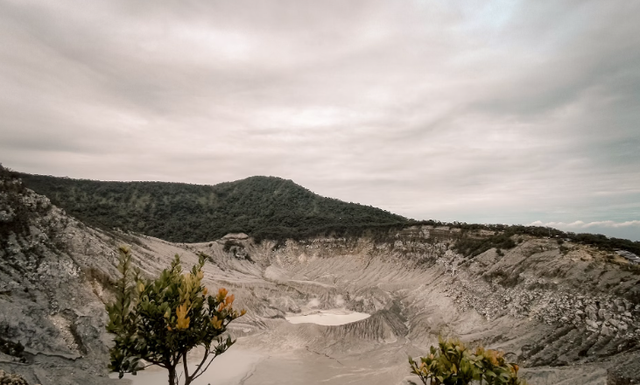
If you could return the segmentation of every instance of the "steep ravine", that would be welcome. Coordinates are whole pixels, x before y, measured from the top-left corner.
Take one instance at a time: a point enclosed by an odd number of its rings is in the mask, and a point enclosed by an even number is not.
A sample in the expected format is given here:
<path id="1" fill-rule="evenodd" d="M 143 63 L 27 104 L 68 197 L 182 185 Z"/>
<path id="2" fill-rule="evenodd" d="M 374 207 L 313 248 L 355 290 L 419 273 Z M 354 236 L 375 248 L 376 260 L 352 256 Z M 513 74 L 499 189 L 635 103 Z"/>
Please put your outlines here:
<path id="1" fill-rule="evenodd" d="M 205 282 L 211 287 L 225 286 L 236 295 L 238 304 L 249 312 L 234 324 L 233 333 L 240 338 L 234 349 L 253 349 L 267 356 L 245 380 L 244 384 L 403 384 L 408 378 L 406 356 L 423 354 L 439 335 L 458 336 L 471 344 L 480 343 L 512 353 L 509 357 L 521 361 L 533 384 L 603 384 L 607 371 L 626 370 L 639 358 L 640 322 L 640 270 L 612 253 L 557 240 L 520 236 L 514 249 L 498 251 L 493 248 L 474 258 L 466 258 L 452 250 L 458 232 L 446 228 L 412 227 L 375 241 L 370 238 L 317 238 L 282 244 L 266 241 L 256 244 L 244 235 L 231 235 L 217 241 L 195 244 L 174 244 L 149 237 L 97 231 L 69 217 L 42 197 L 28 190 L 4 189 L 0 211 L 21 213 L 25 222 L 3 236 L 0 257 L 0 336 L 3 340 L 0 369 L 23 374 L 30 383 L 55 384 L 112 383 L 105 377 L 109 337 L 104 331 L 104 302 L 110 299 L 109 284 L 115 277 L 115 248 L 121 243 L 131 244 L 136 261 L 146 274 L 155 274 L 167 265 L 174 254 L 179 253 L 187 266 L 195 262 L 199 251 L 210 256 L 205 269 Z M 371 314 L 370 318 L 340 326 L 288 323 L 286 315 L 332 309 L 341 309 Z M 26 348 L 21 354 L 6 347 L 20 342 Z M 5 223 L 16 224 L 9 214 L 2 217 Z"/>

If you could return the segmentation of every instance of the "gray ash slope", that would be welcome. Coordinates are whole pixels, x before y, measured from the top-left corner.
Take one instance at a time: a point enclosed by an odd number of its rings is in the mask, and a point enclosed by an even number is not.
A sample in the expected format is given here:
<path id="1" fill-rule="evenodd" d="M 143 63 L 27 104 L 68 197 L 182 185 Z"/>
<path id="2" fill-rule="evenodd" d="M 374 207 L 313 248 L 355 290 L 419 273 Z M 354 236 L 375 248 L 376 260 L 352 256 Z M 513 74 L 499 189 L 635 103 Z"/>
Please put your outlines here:
<path id="1" fill-rule="evenodd" d="M 146 274 L 154 274 L 167 265 L 175 253 L 181 254 L 186 266 L 195 262 L 199 251 L 210 257 L 205 269 L 205 282 L 211 289 L 223 285 L 236 294 L 238 305 L 249 310 L 247 315 L 236 322 L 232 331 L 239 339 L 238 348 L 251 347 L 275 356 L 293 352 L 315 364 L 311 380 L 302 373 L 288 375 L 289 383 L 342 384 L 345 380 L 357 384 L 404 384 L 409 378 L 405 356 L 422 354 L 440 336 L 459 336 L 462 340 L 508 351 L 524 365 L 524 372 L 536 384 L 603 384 L 608 372 L 628 376 L 639 357 L 640 323 L 640 270 L 614 252 L 568 242 L 559 245 L 556 239 L 514 235 L 516 246 L 508 250 L 491 249 L 473 258 L 466 258 L 452 249 L 459 230 L 445 227 L 417 226 L 391 231 L 384 237 L 318 237 L 281 243 L 265 241 L 258 243 L 243 235 L 231 235 L 217 241 L 194 244 L 176 244 L 149 237 L 107 232 L 88 227 L 51 205 L 48 199 L 22 187 L 14 178 L 3 178 L 0 198 L 2 227 L 0 258 L 0 369 L 22 374 L 32 383 L 52 384 L 111 383 L 105 375 L 109 337 L 104 330 L 105 321 L 104 302 L 110 300 L 110 284 L 115 278 L 115 248 L 122 243 L 131 244 L 137 263 Z M 298 311 L 340 308 L 372 314 L 368 319 L 339 326 L 288 323 L 283 317 Z M 271 368 L 265 362 L 244 384 L 268 383 Z M 492 235 L 484 231 L 472 235 L 480 238 Z"/>

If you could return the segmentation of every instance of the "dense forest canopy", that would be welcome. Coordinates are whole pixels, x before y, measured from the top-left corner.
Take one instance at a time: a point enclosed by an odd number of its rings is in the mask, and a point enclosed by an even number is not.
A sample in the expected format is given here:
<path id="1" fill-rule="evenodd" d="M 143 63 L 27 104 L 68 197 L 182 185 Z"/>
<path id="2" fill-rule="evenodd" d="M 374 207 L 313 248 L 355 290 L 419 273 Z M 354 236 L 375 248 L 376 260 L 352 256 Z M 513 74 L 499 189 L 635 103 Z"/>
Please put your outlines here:
<path id="1" fill-rule="evenodd" d="M 200 242 L 219 238 L 229 233 L 242 232 L 257 238 L 269 238 L 273 239 L 296 238 L 334 231 L 371 226 L 392 226 L 410 223 L 408 219 L 377 208 L 321 197 L 289 180 L 273 177 L 257 176 L 238 181 L 218 184 L 214 186 L 159 182 L 111 182 L 84 180 L 25 174 L 20 176 L 27 187 L 50 198 L 54 204 L 65 209 L 68 213 L 91 225 L 137 232 L 176 242 Z"/>
<path id="2" fill-rule="evenodd" d="M 390 241 L 397 230 L 414 225 L 446 226 L 461 229 L 454 247 L 461 254 L 472 257 L 492 248 L 507 250 L 515 246 L 514 235 L 525 235 L 555 238 L 560 242 L 567 240 L 608 250 L 627 250 L 640 256 L 640 242 L 608 237 L 598 234 L 578 234 L 545 227 L 493 224 L 445 223 L 433 220 L 416 221 L 376 208 L 319 196 L 289 180 L 273 177 L 258 176 L 212 186 L 161 182 L 108 182 L 26 174 L 9 171 L 0 165 L 0 176 L 10 179 L 20 177 L 27 187 L 48 197 L 53 203 L 84 222 L 102 228 L 137 232 L 176 242 L 194 242 L 209 241 L 233 232 L 244 232 L 257 240 L 270 239 L 279 241 L 290 238 L 297 239 L 319 235 L 354 236 L 369 235 L 378 240 Z M 495 235 L 478 238 L 476 230 L 490 230 Z"/>

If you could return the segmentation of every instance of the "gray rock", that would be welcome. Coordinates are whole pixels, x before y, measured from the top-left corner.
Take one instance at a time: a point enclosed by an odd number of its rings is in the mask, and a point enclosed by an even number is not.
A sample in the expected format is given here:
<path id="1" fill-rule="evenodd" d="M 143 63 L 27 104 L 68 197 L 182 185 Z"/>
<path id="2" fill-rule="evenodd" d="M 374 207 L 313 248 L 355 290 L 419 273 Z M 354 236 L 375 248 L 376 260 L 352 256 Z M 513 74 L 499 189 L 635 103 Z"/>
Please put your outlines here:
<path id="1" fill-rule="evenodd" d="M 600 334 L 604 336 L 611 336 L 615 334 L 615 329 L 612 328 L 605 325 L 603 325 L 600 331 Z"/>
<path id="2" fill-rule="evenodd" d="M 590 329 L 592 331 L 597 331 L 599 328 L 598 324 L 594 321 L 590 319 L 587 319 L 585 322 L 589 330 Z"/>

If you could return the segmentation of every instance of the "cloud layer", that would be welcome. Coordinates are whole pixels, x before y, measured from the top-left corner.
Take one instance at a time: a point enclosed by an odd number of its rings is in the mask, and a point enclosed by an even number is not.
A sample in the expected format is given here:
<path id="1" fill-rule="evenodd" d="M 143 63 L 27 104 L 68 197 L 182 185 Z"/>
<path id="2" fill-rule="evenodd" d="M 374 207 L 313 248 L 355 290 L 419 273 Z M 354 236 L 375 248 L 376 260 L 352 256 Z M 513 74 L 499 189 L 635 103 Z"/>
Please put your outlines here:
<path id="1" fill-rule="evenodd" d="M 0 162 L 19 171 L 97 179 L 178 181 L 211 184 L 259 174 L 287 177 L 322 195 L 377 206 L 414 218 L 500 223 L 637 221 L 640 217 L 640 29 L 640 3 L 632 1 L 441 2 L 431 1 L 210 1 L 63 1 L 49 2 L 8 0 L 0 3 Z M 613 236 L 620 227 L 604 226 Z"/>
<path id="2" fill-rule="evenodd" d="M 616 237 L 639 240 L 638 234 L 640 234 L 640 220 L 633 220 L 631 221 L 620 222 L 610 221 L 597 221 L 591 222 L 575 221 L 570 223 L 560 222 L 549 222 L 545 223 L 541 221 L 534 221 L 528 225 L 537 226 L 550 227 L 578 233 L 595 233 L 604 234 L 608 233 Z"/>

